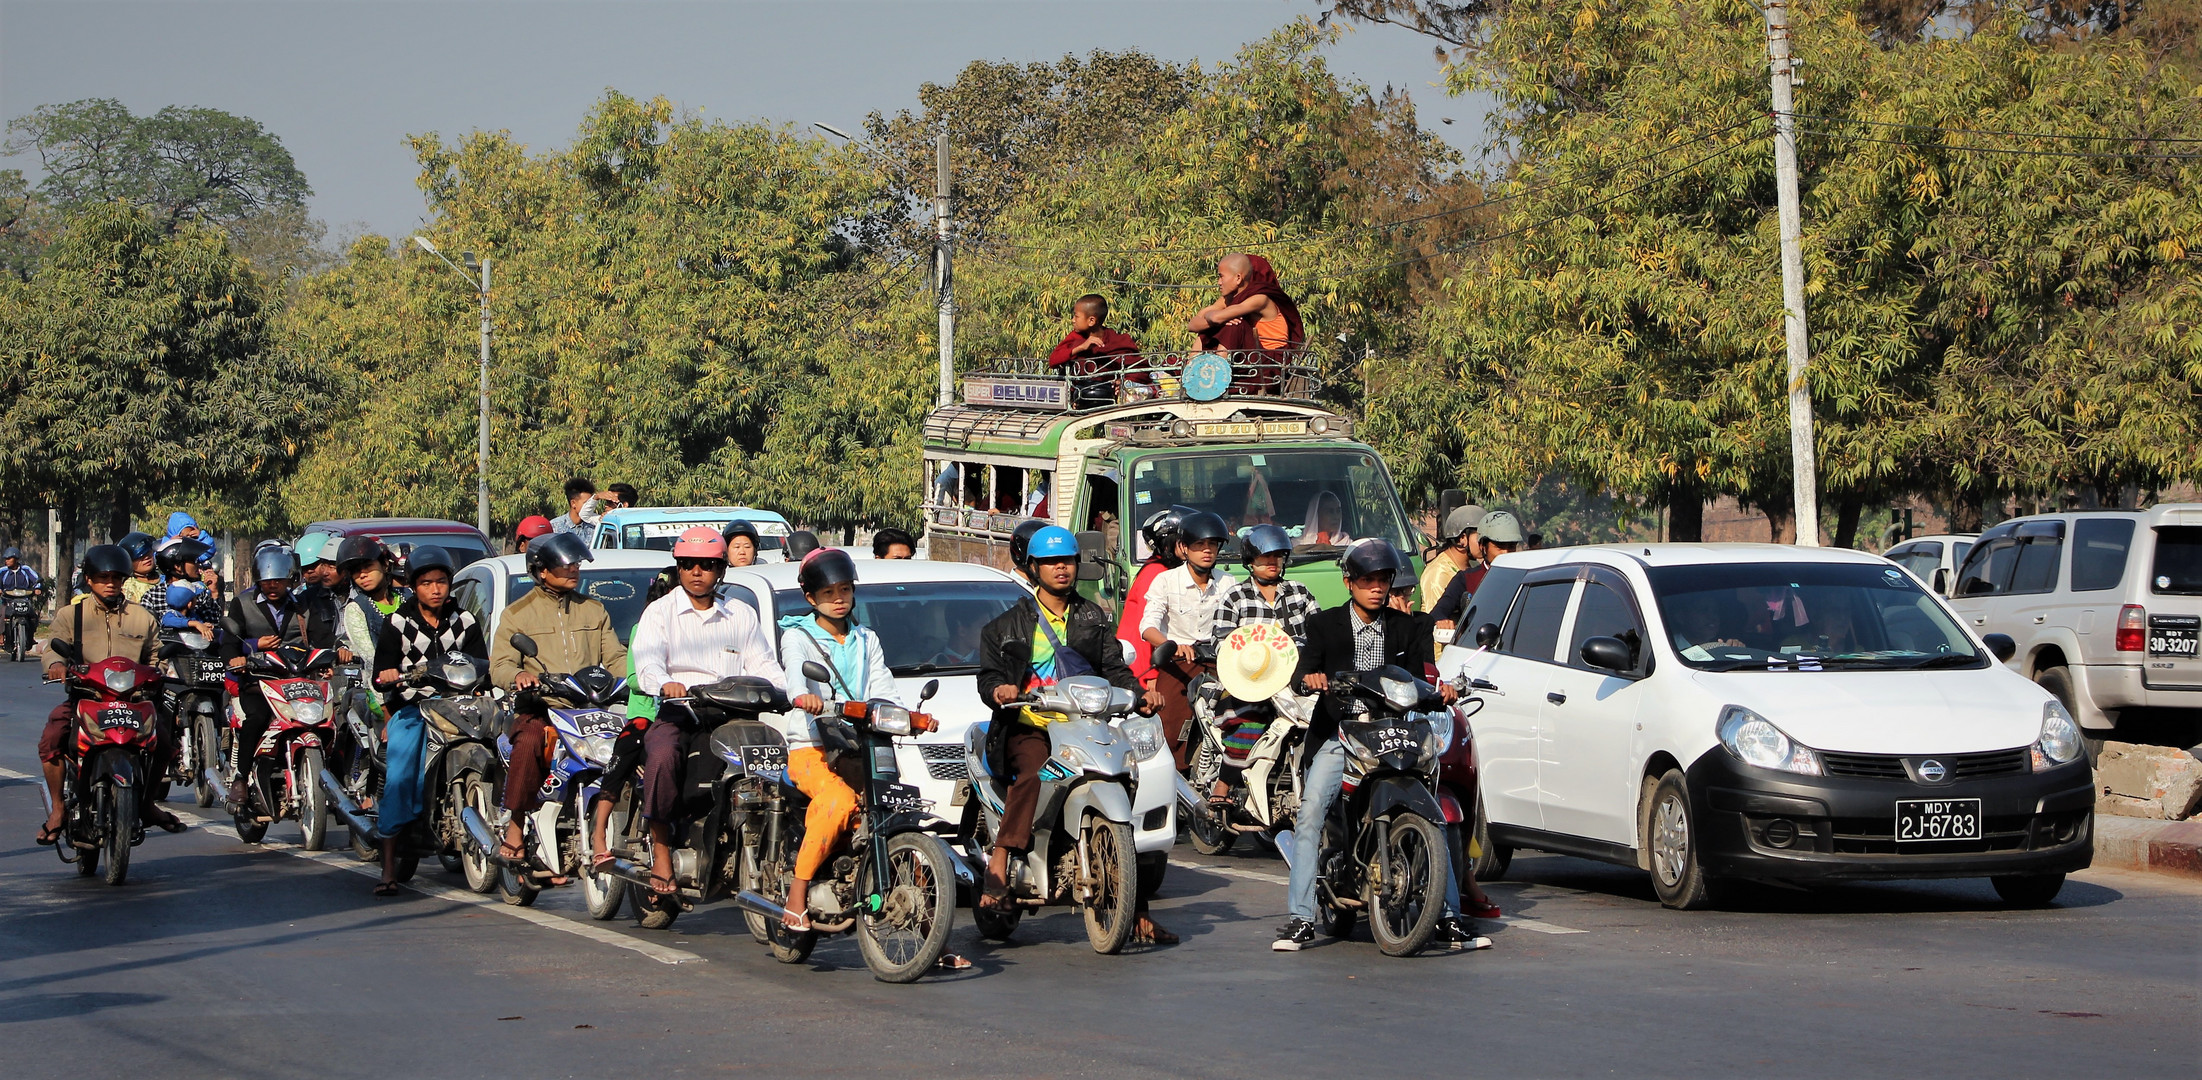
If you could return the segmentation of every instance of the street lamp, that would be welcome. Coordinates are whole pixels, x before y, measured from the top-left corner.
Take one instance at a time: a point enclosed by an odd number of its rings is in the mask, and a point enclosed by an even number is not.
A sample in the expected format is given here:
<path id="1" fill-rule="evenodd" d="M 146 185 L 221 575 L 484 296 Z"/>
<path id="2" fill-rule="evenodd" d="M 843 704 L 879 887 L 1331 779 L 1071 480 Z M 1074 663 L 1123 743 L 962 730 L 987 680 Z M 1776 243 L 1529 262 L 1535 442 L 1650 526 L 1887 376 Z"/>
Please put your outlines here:
<path id="1" fill-rule="evenodd" d="M 433 255 L 476 288 L 480 312 L 477 505 L 477 526 L 486 537 L 491 536 L 488 471 L 490 447 L 489 408 L 490 396 L 489 377 L 491 326 L 489 301 L 490 289 L 490 260 L 486 257 L 477 261 L 473 252 L 460 253 L 467 269 L 462 269 L 441 253 L 426 236 L 416 235 L 411 238 L 421 249 Z M 478 285 L 470 271 L 479 271 Z"/>

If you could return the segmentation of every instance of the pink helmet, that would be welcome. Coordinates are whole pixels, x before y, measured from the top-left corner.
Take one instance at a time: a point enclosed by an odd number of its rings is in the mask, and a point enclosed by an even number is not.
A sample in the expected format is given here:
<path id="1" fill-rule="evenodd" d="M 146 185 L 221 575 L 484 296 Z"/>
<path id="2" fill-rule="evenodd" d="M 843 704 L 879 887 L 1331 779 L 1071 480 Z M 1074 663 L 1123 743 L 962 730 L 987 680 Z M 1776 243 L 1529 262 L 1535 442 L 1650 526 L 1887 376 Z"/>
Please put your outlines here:
<path id="1" fill-rule="evenodd" d="M 727 543 L 716 529 L 705 526 L 696 526 L 688 529 L 681 533 L 672 549 L 672 555 L 677 559 L 692 558 L 725 561 Z"/>

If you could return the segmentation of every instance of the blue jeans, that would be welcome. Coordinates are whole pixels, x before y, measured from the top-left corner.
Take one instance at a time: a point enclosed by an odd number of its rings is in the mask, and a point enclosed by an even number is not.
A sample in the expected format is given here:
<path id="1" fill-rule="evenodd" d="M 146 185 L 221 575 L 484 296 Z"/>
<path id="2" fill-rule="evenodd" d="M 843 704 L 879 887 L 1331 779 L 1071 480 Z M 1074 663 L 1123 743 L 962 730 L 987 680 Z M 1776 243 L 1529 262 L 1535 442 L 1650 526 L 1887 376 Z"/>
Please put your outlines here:
<path id="1" fill-rule="evenodd" d="M 1302 800 L 1295 820 L 1294 849 L 1289 868 L 1288 909 L 1291 917 L 1315 921 L 1319 851 L 1325 819 L 1341 790 L 1347 756 L 1341 743 L 1334 737 L 1308 755 L 1302 786 Z M 1450 868 L 1444 876 L 1445 915 L 1453 915 L 1461 910 L 1457 868 Z"/>
<path id="2" fill-rule="evenodd" d="M 422 777 L 425 742 L 425 722 L 418 705 L 405 705 L 392 714 L 386 724 L 385 773 L 383 791 L 377 809 L 376 831 L 388 837 L 420 816 L 422 808 Z"/>

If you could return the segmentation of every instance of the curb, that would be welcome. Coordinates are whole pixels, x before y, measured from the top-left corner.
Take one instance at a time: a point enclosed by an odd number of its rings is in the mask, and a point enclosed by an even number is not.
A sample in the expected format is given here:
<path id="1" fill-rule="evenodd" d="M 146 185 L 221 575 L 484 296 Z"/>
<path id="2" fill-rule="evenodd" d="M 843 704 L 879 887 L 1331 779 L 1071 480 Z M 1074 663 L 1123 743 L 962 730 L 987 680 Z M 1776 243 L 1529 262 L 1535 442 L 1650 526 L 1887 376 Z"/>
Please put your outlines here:
<path id="1" fill-rule="evenodd" d="M 2202 880 L 2202 820 L 2168 822 L 2096 814 L 2093 866 L 2170 874 Z"/>

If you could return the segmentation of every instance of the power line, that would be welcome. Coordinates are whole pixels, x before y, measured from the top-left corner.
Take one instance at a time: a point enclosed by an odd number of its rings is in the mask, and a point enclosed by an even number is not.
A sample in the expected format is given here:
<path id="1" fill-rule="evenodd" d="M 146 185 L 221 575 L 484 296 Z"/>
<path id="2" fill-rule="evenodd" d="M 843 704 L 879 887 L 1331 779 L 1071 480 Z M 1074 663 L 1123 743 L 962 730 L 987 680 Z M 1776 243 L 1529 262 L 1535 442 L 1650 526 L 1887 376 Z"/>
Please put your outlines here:
<path id="1" fill-rule="evenodd" d="M 1917 149 L 2076 159 L 2161 160 L 2202 160 L 2202 152 L 2173 154 L 2112 151 L 2046 150 L 1939 143 L 1931 143 L 1897 139 L 1885 139 L 1818 129 L 1804 128 L 1799 133 L 1847 141 L 1910 147 Z"/>
<path id="2" fill-rule="evenodd" d="M 1820 122 L 1850 123 L 1887 128 L 1927 131 L 1955 134 L 2047 139 L 2069 139 L 2093 141 L 2129 141 L 2133 142 L 2202 143 L 2202 138 L 2144 136 L 2134 135 L 2092 135 L 2058 132 L 2026 132 L 1992 129 L 1958 128 L 1930 125 L 1868 120 L 1860 118 L 1835 117 L 1791 112 L 1793 119 Z"/>

